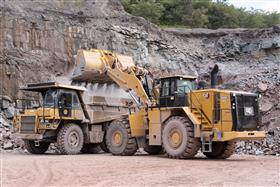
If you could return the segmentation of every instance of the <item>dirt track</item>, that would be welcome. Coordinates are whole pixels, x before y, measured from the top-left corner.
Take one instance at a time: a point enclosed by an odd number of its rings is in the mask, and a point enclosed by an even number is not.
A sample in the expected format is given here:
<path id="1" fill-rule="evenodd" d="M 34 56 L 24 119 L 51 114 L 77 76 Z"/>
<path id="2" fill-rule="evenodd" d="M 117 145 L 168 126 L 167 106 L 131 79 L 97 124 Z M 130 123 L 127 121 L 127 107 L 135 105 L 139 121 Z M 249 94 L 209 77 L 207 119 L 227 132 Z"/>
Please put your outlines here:
<path id="1" fill-rule="evenodd" d="M 115 185 L 138 186 L 143 185 L 156 186 L 178 185 L 199 186 L 203 185 L 206 186 L 250 186 L 254 185 L 263 186 L 280 186 L 280 157 L 244 156 L 234 155 L 231 159 L 225 160 L 206 160 L 203 156 L 199 156 L 191 160 L 177 160 L 165 158 L 164 156 L 154 156 L 142 155 L 130 157 L 119 157 L 108 154 L 82 155 L 68 156 L 56 155 L 2 154 L 2 179 L 1 183 L 3 187 L 10 186 L 108 186 Z"/>

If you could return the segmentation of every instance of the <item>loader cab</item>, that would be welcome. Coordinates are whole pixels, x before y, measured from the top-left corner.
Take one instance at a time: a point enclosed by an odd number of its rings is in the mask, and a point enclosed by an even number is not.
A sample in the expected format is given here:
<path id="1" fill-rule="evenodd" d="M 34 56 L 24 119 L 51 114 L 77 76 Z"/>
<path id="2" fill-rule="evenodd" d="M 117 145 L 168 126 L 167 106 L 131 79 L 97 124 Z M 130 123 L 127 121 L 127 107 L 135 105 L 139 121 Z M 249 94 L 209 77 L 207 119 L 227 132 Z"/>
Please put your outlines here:
<path id="1" fill-rule="evenodd" d="M 162 77 L 160 80 L 160 92 L 159 103 L 160 107 L 173 107 L 188 106 L 188 102 L 187 93 L 188 93 L 192 90 L 193 90 L 197 89 L 196 81 L 196 77 L 192 76 L 170 76 L 168 77 Z"/>

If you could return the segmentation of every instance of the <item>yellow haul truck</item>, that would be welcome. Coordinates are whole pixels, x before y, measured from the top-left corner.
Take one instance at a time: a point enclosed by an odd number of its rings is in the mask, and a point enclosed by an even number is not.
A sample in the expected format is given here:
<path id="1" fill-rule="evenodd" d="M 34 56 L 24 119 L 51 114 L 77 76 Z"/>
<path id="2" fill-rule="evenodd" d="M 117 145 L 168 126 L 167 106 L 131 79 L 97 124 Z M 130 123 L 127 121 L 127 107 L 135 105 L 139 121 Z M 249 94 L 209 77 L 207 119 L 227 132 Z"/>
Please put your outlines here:
<path id="1" fill-rule="evenodd" d="M 258 95 L 253 93 L 215 89 L 197 89 L 196 81 L 197 77 L 180 75 L 165 77 L 161 77 L 159 85 L 154 81 L 146 70 L 135 65 L 131 57 L 121 56 L 108 51 L 91 49 L 78 51 L 76 67 L 73 76 L 73 80 L 93 82 L 106 80 L 110 80 L 117 84 L 122 88 L 130 93 L 138 107 L 137 111 L 123 118 L 112 121 L 106 130 L 106 146 L 113 155 L 133 155 L 139 147 L 143 147 L 149 154 L 158 154 L 164 149 L 168 156 L 172 158 L 191 158 L 195 156 L 199 149 L 209 158 L 229 158 L 234 152 L 236 140 L 257 140 L 265 137 L 265 132 L 259 130 L 261 123 L 258 102 Z M 211 74 L 211 78 L 212 88 L 216 84 L 218 68 L 216 65 Z"/>
<path id="2" fill-rule="evenodd" d="M 25 109 L 22 114 L 14 117 L 15 136 L 24 140 L 25 146 L 28 151 L 33 154 L 41 154 L 47 151 L 50 144 L 56 142 L 57 146 L 61 153 L 66 154 L 76 154 L 80 152 L 93 153 L 100 152 L 101 148 L 105 151 L 107 151 L 105 144 L 103 144 L 105 128 L 112 120 L 117 119 L 134 111 L 133 105 L 126 105 L 133 101 L 124 97 L 113 98 L 100 96 L 92 96 L 85 93 L 89 91 L 83 87 L 77 86 L 65 85 L 55 82 L 45 82 L 47 83 L 30 84 L 20 89 L 31 92 L 38 92 L 42 97 L 41 106 L 34 107 L 28 102 L 20 102 L 29 105 L 24 107 Z"/>

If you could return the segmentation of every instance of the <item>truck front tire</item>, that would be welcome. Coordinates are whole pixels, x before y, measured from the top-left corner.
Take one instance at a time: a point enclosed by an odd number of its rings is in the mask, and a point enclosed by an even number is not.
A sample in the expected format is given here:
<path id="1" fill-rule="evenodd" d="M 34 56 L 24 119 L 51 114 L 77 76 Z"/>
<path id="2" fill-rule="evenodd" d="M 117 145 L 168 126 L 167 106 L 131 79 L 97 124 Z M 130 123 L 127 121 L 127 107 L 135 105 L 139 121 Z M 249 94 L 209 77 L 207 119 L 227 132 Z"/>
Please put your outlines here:
<path id="1" fill-rule="evenodd" d="M 71 124 L 66 124 L 62 126 L 58 133 L 57 138 L 57 145 L 60 152 L 60 153 L 69 155 L 74 154 L 79 154 L 84 144 L 84 136 L 81 127 L 76 124 L 70 123 Z"/>
<path id="2" fill-rule="evenodd" d="M 33 140 L 24 140 L 24 143 L 25 147 L 29 153 L 34 154 L 41 154 L 45 153 L 48 149 L 50 144 L 50 142 L 39 142 L 39 145 L 37 146 L 35 145 L 35 141 Z"/>

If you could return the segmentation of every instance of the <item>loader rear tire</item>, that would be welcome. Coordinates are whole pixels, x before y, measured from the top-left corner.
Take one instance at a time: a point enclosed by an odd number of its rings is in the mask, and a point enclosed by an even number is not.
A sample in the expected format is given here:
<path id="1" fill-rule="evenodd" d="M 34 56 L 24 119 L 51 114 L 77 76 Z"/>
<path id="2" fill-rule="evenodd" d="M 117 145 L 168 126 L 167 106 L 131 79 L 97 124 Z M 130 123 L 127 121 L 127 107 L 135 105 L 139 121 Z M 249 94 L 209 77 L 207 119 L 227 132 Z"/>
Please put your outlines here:
<path id="1" fill-rule="evenodd" d="M 138 148 L 137 143 L 135 138 L 131 136 L 131 131 L 130 127 L 129 122 L 126 118 L 121 120 L 114 120 L 110 125 L 107 130 L 106 135 L 106 143 L 109 150 L 113 155 L 117 155 L 128 156 L 134 155 Z"/>
<path id="2" fill-rule="evenodd" d="M 70 123 L 71 124 L 66 124 L 61 127 L 58 133 L 57 138 L 57 146 L 60 152 L 60 153 L 69 155 L 81 153 L 80 152 L 84 144 L 84 136 L 81 127 L 76 124 Z"/>
<path id="3" fill-rule="evenodd" d="M 194 137 L 194 127 L 192 123 L 185 117 L 179 116 L 176 116 L 169 118 L 165 124 L 164 124 L 162 132 L 162 140 L 163 146 L 168 156 L 168 157 L 172 158 L 181 159 L 186 159 L 193 158 L 197 153 L 200 148 L 200 141 L 199 139 Z"/>
<path id="4" fill-rule="evenodd" d="M 145 148 L 144 146 L 144 151 L 151 155 L 152 155 L 162 154 L 164 152 L 162 146 L 146 146 Z"/>
<path id="5" fill-rule="evenodd" d="M 24 140 L 24 143 L 25 147 L 29 153 L 34 154 L 43 154 L 48 150 L 50 143 L 51 142 L 39 142 L 39 146 L 35 146 L 35 142 L 32 140 Z"/>
<path id="6" fill-rule="evenodd" d="M 213 159 L 224 159 L 229 158 L 233 153 L 234 155 L 235 149 L 235 141 L 228 141 L 226 142 L 212 142 L 212 152 L 206 152 L 202 153 L 208 158 Z"/>
<path id="7" fill-rule="evenodd" d="M 98 143 L 92 143 L 88 144 L 84 144 L 81 150 L 82 153 L 91 153 L 96 154 L 100 152 L 102 150 L 100 144 Z"/>

